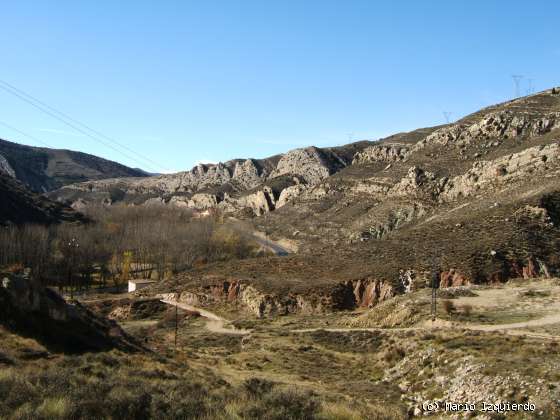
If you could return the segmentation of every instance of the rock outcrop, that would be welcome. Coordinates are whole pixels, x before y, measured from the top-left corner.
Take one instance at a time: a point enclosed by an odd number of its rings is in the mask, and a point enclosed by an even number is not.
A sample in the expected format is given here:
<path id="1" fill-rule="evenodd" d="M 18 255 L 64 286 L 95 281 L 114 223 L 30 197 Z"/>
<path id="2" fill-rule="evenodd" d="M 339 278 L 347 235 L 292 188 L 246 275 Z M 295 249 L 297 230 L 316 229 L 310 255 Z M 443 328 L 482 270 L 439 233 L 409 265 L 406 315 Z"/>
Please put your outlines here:
<path id="1" fill-rule="evenodd" d="M 514 181 L 523 179 L 530 176 L 535 176 L 538 171 L 546 169 L 552 165 L 557 165 L 560 161 L 560 146 L 557 142 L 551 144 L 529 148 L 518 153 L 507 155 L 491 161 L 483 161 L 475 162 L 470 170 L 465 173 L 450 180 L 446 183 L 445 188 L 442 192 L 440 198 L 444 202 L 462 197 L 466 197 L 493 186 L 510 184 Z"/>
<path id="2" fill-rule="evenodd" d="M 385 144 L 376 145 L 365 148 L 362 152 L 358 152 L 353 159 L 352 164 L 357 164 L 369 162 L 392 162 L 404 160 L 410 154 L 410 148 L 409 146 L 397 143 L 383 143 Z"/>
<path id="3" fill-rule="evenodd" d="M 199 210 L 219 207 L 227 211 L 243 213 L 248 208 L 256 215 L 261 215 L 284 205 L 289 201 L 294 199 L 308 186 L 315 185 L 331 175 L 349 165 L 354 154 L 367 146 L 370 142 L 359 142 L 337 148 L 322 149 L 315 147 L 293 150 L 283 155 L 260 160 L 252 159 L 238 159 L 216 164 L 200 164 L 189 171 L 143 178 L 129 178 L 107 179 L 69 185 L 50 194 L 51 197 L 61 201 L 75 202 L 81 200 L 80 207 L 85 203 L 90 202 L 110 204 L 120 202 L 139 204 L 168 204 L 180 207 L 194 208 Z M 286 182 L 286 179 L 294 179 L 298 182 Z M 302 184 L 293 188 L 294 184 Z"/>
<path id="4" fill-rule="evenodd" d="M 310 147 L 306 148 L 293 150 L 282 156 L 276 168 L 272 173 L 272 177 L 288 174 L 301 176 L 308 184 L 316 184 L 330 176 L 335 170 L 336 166 L 345 166 L 344 162 L 329 161 L 324 153 L 319 149 L 315 147 Z"/>
<path id="5" fill-rule="evenodd" d="M 415 146 L 413 152 L 430 145 L 447 145 L 449 144 L 457 146 L 467 145 L 480 140 L 501 138 L 502 140 L 515 138 L 521 136 L 538 136 L 549 132 L 556 128 L 560 128 L 560 113 L 555 112 L 544 115 L 534 115 L 527 113 L 517 113 L 510 110 L 502 110 L 504 111 L 493 112 L 488 114 L 480 120 L 469 123 L 461 123 L 442 128 L 429 135 Z"/>
<path id="6" fill-rule="evenodd" d="M 438 179 L 433 172 L 426 171 L 421 168 L 415 166 L 410 168 L 409 169 L 407 175 L 401 179 L 401 181 L 392 187 L 388 192 L 388 196 L 399 197 L 403 197 L 426 198 L 433 199 L 437 198 L 447 182 L 446 178 Z"/>
<path id="7" fill-rule="evenodd" d="M 276 204 L 276 208 L 279 208 L 285 205 L 289 202 L 292 201 L 301 195 L 307 188 L 303 185 L 300 184 L 288 187 L 282 190 Z"/>
<path id="8" fill-rule="evenodd" d="M 194 306 L 202 306 L 217 302 L 227 302 L 240 305 L 259 318 L 299 313 L 309 314 L 337 310 L 350 310 L 359 307 L 372 307 L 394 296 L 397 292 L 392 284 L 385 281 L 366 278 L 357 280 L 341 282 L 325 290 L 312 292 L 306 294 L 292 293 L 281 295 L 262 292 L 249 282 L 234 280 L 223 281 L 205 287 L 198 291 L 185 291 L 179 294 L 164 294 L 159 297 L 167 300 L 176 300 Z"/>
<path id="9" fill-rule="evenodd" d="M 454 287 L 467 286 L 472 284 L 471 281 L 462 274 L 458 272 L 454 269 L 450 269 L 449 271 L 445 271 L 441 273 L 440 278 L 440 287 L 443 288 Z"/>
<path id="10" fill-rule="evenodd" d="M 0 173 L 2 173 L 13 178 L 17 178 L 15 172 L 7 160 L 4 156 L 0 155 Z"/>
<path id="11" fill-rule="evenodd" d="M 217 207 L 228 212 L 234 212 L 240 209 L 249 208 L 257 216 L 265 214 L 275 209 L 276 200 L 272 188 L 265 186 L 263 188 L 255 192 L 237 197 L 232 197 L 226 194 L 223 201 Z"/>
<path id="12" fill-rule="evenodd" d="M 248 159 L 241 162 L 237 162 L 232 177 L 236 182 L 240 186 L 244 189 L 250 189 L 256 187 L 262 182 L 262 178 L 267 174 L 260 173 L 258 167 L 252 159 Z"/>

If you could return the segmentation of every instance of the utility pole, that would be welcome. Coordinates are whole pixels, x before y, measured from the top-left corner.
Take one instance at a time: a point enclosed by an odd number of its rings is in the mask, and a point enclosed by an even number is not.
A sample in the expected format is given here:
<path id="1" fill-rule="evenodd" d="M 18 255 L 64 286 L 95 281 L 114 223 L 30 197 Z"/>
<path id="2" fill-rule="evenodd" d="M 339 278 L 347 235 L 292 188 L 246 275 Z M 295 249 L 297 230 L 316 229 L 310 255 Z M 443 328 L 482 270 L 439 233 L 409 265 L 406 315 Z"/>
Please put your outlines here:
<path id="1" fill-rule="evenodd" d="M 447 124 L 451 123 L 450 122 L 450 118 L 453 113 L 448 111 L 443 111 L 443 114 Z"/>
<path id="2" fill-rule="evenodd" d="M 77 239 L 73 237 L 68 243 L 67 246 L 69 251 L 70 263 L 68 266 L 68 282 L 70 285 L 70 297 L 72 301 L 74 298 L 74 287 L 76 286 L 76 282 L 74 280 L 74 270 L 76 263 L 76 256 L 79 245 Z"/>
<path id="3" fill-rule="evenodd" d="M 439 270 L 434 261 L 432 270 L 431 289 L 431 312 L 432 322 L 435 322 L 437 314 L 437 289 L 439 285 Z"/>
<path id="4" fill-rule="evenodd" d="M 513 75 L 511 76 L 514 82 L 515 88 L 515 98 L 521 97 L 520 96 L 520 83 L 524 76 L 522 75 Z"/>
<path id="5" fill-rule="evenodd" d="M 175 356 L 177 353 L 177 347 L 178 327 L 178 305 L 179 301 L 178 282 L 177 275 L 175 275 L 176 296 L 175 313 L 175 325 L 174 344 L 174 348 Z"/>

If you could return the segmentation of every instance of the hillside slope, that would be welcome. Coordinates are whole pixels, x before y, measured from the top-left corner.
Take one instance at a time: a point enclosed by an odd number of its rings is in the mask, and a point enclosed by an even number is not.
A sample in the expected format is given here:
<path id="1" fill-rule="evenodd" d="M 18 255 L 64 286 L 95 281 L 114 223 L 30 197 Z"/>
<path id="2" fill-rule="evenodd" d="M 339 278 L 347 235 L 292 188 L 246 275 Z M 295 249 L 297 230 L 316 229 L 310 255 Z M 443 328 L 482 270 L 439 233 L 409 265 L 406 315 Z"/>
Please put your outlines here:
<path id="1" fill-rule="evenodd" d="M 29 190 L 21 183 L 15 179 L 0 172 L 0 225 L 13 224 L 18 225 L 26 223 L 47 224 L 62 222 L 81 222 L 85 220 L 84 216 L 63 204 L 54 202 L 40 195 Z"/>
<path id="2" fill-rule="evenodd" d="M 26 146 L 0 139 L 0 172 L 9 172 L 35 192 L 41 192 L 50 191 L 71 183 L 107 178 L 122 177 L 143 177 L 147 176 L 144 171 L 130 168 L 115 162 L 84 153 L 67 150 L 63 150 Z"/>
<path id="3" fill-rule="evenodd" d="M 252 228 L 264 232 L 273 240 L 288 240 L 299 249 L 296 255 L 210 264 L 179 276 L 186 298 L 202 301 L 216 299 L 238 300 L 258 316 L 302 311 L 307 312 L 372 306 L 397 294 L 428 286 L 435 270 L 442 287 L 502 282 L 519 277 L 530 278 L 555 276 L 560 272 L 558 251 L 560 244 L 560 95 L 550 90 L 484 109 L 453 124 L 396 135 L 365 148 L 355 154 L 352 164 L 314 184 L 306 184 L 282 206 L 264 216 L 252 219 Z"/>

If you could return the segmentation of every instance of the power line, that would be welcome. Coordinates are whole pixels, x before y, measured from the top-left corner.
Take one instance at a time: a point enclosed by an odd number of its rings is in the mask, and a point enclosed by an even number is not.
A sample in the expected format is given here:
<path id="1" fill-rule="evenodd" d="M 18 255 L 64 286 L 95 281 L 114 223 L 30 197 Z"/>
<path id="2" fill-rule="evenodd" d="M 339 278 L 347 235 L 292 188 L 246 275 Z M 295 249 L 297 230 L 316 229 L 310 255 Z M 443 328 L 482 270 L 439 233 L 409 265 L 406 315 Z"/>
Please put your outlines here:
<path id="1" fill-rule="evenodd" d="M 20 130 L 2 121 L 0 121 L 0 125 L 1 125 L 16 132 L 45 146 L 50 148 L 54 148 L 54 147 L 39 139 Z"/>
<path id="2" fill-rule="evenodd" d="M 126 146 L 83 123 L 73 118 L 18 88 L 0 79 L 0 88 L 24 101 L 44 113 L 54 118 L 84 135 L 100 143 L 116 152 L 141 165 L 146 165 L 146 163 L 142 162 L 122 151 L 117 149 L 112 145 L 100 139 L 100 137 L 137 156 L 147 162 L 150 162 L 150 166 L 162 169 L 167 171 L 167 169 L 153 160 L 140 154 Z M 94 137 L 91 133 L 95 133 Z"/>

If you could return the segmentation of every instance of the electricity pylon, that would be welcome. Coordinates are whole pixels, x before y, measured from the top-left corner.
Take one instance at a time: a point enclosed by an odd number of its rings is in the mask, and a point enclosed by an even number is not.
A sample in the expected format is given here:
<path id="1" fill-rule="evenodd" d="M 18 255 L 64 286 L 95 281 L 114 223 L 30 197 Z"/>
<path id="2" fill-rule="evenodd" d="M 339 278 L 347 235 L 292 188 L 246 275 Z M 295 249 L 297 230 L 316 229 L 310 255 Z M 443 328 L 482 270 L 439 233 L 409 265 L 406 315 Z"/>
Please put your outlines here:
<path id="1" fill-rule="evenodd" d="M 514 82 L 515 86 L 515 98 L 521 97 L 520 96 L 520 82 L 523 78 L 525 76 L 521 75 L 513 75 L 511 76 Z"/>

